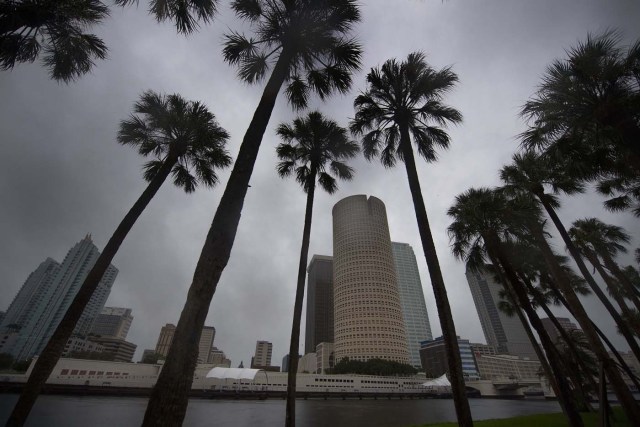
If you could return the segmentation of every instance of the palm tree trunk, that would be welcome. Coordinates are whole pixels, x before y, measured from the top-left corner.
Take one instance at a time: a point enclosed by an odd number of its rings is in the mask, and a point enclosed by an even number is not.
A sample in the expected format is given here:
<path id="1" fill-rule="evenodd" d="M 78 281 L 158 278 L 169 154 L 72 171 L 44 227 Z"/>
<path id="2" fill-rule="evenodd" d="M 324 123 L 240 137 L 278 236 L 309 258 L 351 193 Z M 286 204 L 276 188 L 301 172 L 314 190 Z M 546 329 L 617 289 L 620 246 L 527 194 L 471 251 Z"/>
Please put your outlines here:
<path id="1" fill-rule="evenodd" d="M 594 252 L 587 252 L 585 249 L 585 256 L 598 272 L 598 273 L 603 279 L 609 290 L 611 295 L 620 308 L 623 315 L 629 319 L 633 319 L 633 314 L 620 292 L 619 283 L 616 283 L 614 279 L 607 273 Z"/>
<path id="2" fill-rule="evenodd" d="M 564 226 L 560 220 L 552 206 L 542 197 L 538 195 L 539 198 L 560 234 L 576 263 L 581 273 L 593 291 L 598 297 L 613 318 L 620 331 L 625 338 L 631 350 L 639 361 L 640 359 L 640 348 L 633 334 L 626 323 L 615 309 L 611 302 L 597 284 L 585 264 L 577 248 L 569 236 Z M 597 337 L 594 333 L 592 337 Z M 558 276 L 554 279 L 558 280 Z"/>
<path id="3" fill-rule="evenodd" d="M 310 236 L 314 198 L 316 172 L 315 165 L 311 165 L 310 179 L 312 183 L 308 191 L 307 196 L 303 234 L 299 265 L 291 335 L 289 355 L 288 386 L 287 387 L 285 427 L 295 427 L 295 409 L 296 387 L 296 380 L 298 364 L 298 358 L 300 335 L 300 328 L 305 288 L 306 270 L 310 240 Z"/>
<path id="4" fill-rule="evenodd" d="M 571 312 L 582 328 L 593 352 L 602 363 L 611 384 L 629 419 L 640 419 L 640 409 L 629 389 L 624 382 L 614 363 L 610 358 L 592 326 L 589 317 L 574 291 L 569 285 L 569 279 L 558 263 L 546 240 L 541 226 L 533 226 L 531 231 L 541 250 L 544 258 L 555 281 L 561 290 L 571 308 Z M 563 227 L 552 208 L 548 207 L 554 215 L 554 223 L 558 221 L 568 241 L 575 252 L 574 258 L 581 263 L 587 274 L 589 273 Z"/>
<path id="5" fill-rule="evenodd" d="M 601 255 L 605 263 L 606 268 L 610 271 L 619 282 L 620 286 L 624 287 L 626 297 L 632 301 L 638 311 L 640 311 L 640 299 L 638 296 L 638 291 L 633 285 L 626 275 L 621 271 L 617 263 L 606 253 L 602 253 Z"/>
<path id="6" fill-rule="evenodd" d="M 598 335 L 605 343 L 609 349 L 610 352 L 614 354 L 619 366 L 623 369 L 633 383 L 637 390 L 640 390 L 640 382 L 638 378 L 625 361 L 612 343 L 608 338 L 592 320 L 591 322 L 592 326 Z M 556 296 L 575 318 L 570 306 L 564 297 L 558 289 L 552 288 L 552 290 Z"/>
<path id="7" fill-rule="evenodd" d="M 570 425 L 573 427 L 581 427 L 584 425 L 573 398 L 571 394 L 571 390 L 559 363 L 559 356 L 555 347 L 536 312 L 532 307 L 525 288 L 518 279 L 517 275 L 511 265 L 508 256 L 505 254 L 499 239 L 495 232 L 489 231 L 482 237 L 487 246 L 487 250 L 492 258 L 497 259 L 502 267 L 507 279 L 504 285 L 510 287 L 519 302 L 519 306 L 524 310 L 532 326 L 537 332 L 543 347 L 549 356 L 548 360 L 554 373 L 558 386 L 560 392 L 557 396 Z"/>
<path id="8" fill-rule="evenodd" d="M 207 235 L 177 327 L 171 347 L 150 398 L 142 425 L 147 427 L 154 426 L 180 426 L 185 416 L 188 403 L 188 396 L 197 362 L 198 344 L 211 301 L 222 273 L 229 259 L 237 231 L 242 209 L 259 148 L 281 86 L 286 78 L 292 53 L 286 47 L 280 55 L 243 139 L 237 159 Z"/>
<path id="9" fill-rule="evenodd" d="M 551 311 L 540 292 L 530 283 L 523 279 L 523 282 L 538 304 L 541 307 L 558 331 L 560 335 L 566 343 L 570 351 L 576 355 L 577 364 L 582 371 L 585 372 L 585 376 L 588 380 L 590 385 L 595 393 L 598 389 L 597 385 L 593 379 L 593 376 L 589 374 L 589 370 L 582 359 L 579 356 L 579 352 L 574 342 L 559 322 L 555 315 Z M 592 411 L 593 409 L 590 404 L 588 394 L 582 386 L 579 376 L 575 371 L 571 365 L 566 368 L 572 373 L 572 377 L 577 386 L 580 390 L 581 395 L 580 397 L 588 411 Z"/>
<path id="10" fill-rule="evenodd" d="M 453 397 L 459 426 L 466 427 L 474 426 L 466 392 L 456 331 L 449 302 L 434 243 L 421 190 L 409 134 L 407 126 L 402 126 L 400 143 L 415 211 L 423 249 L 428 267 L 431 282 L 433 289 L 445 346 Z"/>
<path id="11" fill-rule="evenodd" d="M 164 182 L 178 159 L 177 155 L 170 154 L 165 160 L 162 166 L 138 199 L 120 223 L 111 237 L 81 286 L 67 310 L 64 316 L 37 360 L 26 384 L 5 426 L 10 427 L 23 426 L 43 386 L 63 353 L 65 345 L 71 336 L 80 318 L 107 269 L 127 235 L 136 221 Z"/>

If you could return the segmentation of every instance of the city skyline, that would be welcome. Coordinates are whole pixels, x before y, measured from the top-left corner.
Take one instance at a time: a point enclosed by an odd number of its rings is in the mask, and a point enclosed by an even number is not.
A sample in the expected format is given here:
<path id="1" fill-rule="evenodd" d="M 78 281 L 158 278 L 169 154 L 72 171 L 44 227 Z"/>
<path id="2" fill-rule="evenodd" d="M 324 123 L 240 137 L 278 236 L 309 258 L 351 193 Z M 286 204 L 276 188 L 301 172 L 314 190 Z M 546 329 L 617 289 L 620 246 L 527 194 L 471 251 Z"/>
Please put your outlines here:
<path id="1" fill-rule="evenodd" d="M 4 203 L 0 218 L 0 233 L 4 238 L 0 254 L 0 279 L 3 283 L 0 310 L 6 309 L 29 273 L 48 256 L 60 260 L 77 238 L 90 230 L 98 247 L 103 247 L 122 215 L 144 188 L 139 156 L 115 143 L 118 122 L 129 115 L 133 103 L 144 89 L 177 94 L 206 103 L 232 136 L 229 149 L 234 156 L 263 86 L 242 84 L 220 56 L 222 34 L 234 20 L 226 4 L 220 6 L 221 16 L 189 37 L 177 37 L 172 25 L 158 25 L 144 7 L 113 10 L 112 16 L 97 28 L 109 47 L 109 60 L 97 62 L 94 71 L 68 86 L 54 83 L 39 62 L 0 73 L 0 85 L 7 101 L 0 106 L 4 145 L 0 163 L 0 195 Z M 462 111 L 465 123 L 451 130 L 451 150 L 438 152 L 438 163 L 417 162 L 428 214 L 459 334 L 475 342 L 485 341 L 464 276 L 464 265 L 451 257 L 446 229 L 450 222 L 445 213 L 456 195 L 473 185 L 491 186 L 498 183 L 497 171 L 519 146 L 515 136 L 525 129 L 516 113 L 536 88 L 547 65 L 591 34 L 618 27 L 625 42 L 636 39 L 640 4 L 634 2 L 586 0 L 578 9 L 573 3 L 552 1 L 471 4 L 458 2 L 405 2 L 402 8 L 388 8 L 388 2 L 372 0 L 362 8 L 363 20 L 356 30 L 365 45 L 362 71 L 353 75 L 353 89 L 348 95 L 332 97 L 325 105 L 312 99 L 312 107 L 328 113 L 344 127 L 353 115 L 353 97 L 364 88 L 364 74 L 390 57 L 402 58 L 416 49 L 426 52 L 428 62 L 436 67 L 451 65 L 461 81 L 447 102 Z M 304 205 L 298 184 L 279 180 L 275 171 L 276 125 L 296 117 L 280 95 L 259 155 L 231 257 L 215 295 L 206 323 L 218 326 L 217 340 L 235 365 L 252 353 L 256 338 L 267 337 L 274 343 L 275 356 L 287 354 Z M 121 273 L 106 305 L 132 308 L 136 318 L 128 337 L 142 349 L 154 347 L 158 328 L 169 319 L 178 319 L 206 232 L 229 174 L 220 174 L 220 187 L 188 196 L 170 187 L 162 188 L 113 261 Z M 435 337 L 441 333 L 402 164 L 390 170 L 360 158 L 354 164 L 356 172 L 353 182 L 343 182 L 335 195 L 316 195 L 310 253 L 331 253 L 330 208 L 338 200 L 352 194 L 372 194 L 385 201 L 392 236 L 414 247 Z M 561 218 L 567 222 L 590 214 L 633 231 L 635 248 L 638 244 L 637 220 L 630 215 L 604 212 L 600 196 L 562 197 Z M 627 349 L 597 301 L 584 299 L 589 312 L 620 348 Z M 555 239 L 554 248 L 564 254 L 564 245 Z M 633 262 L 630 256 L 620 258 L 625 265 Z M 272 310 L 263 310 L 266 301 Z"/>

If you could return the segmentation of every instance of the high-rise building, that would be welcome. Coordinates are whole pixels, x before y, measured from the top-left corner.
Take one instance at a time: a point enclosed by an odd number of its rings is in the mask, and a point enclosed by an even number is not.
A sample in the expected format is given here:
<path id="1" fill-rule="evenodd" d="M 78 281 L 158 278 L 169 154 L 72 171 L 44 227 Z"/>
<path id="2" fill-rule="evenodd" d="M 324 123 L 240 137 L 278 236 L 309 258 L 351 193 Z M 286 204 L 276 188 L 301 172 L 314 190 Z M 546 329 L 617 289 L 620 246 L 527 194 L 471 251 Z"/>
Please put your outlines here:
<path id="1" fill-rule="evenodd" d="M 355 195 L 341 200 L 333 206 L 334 307 L 334 350 L 336 363 L 346 357 L 355 360 L 365 361 L 374 358 L 409 363 L 406 335 L 392 250 L 385 206 L 381 200 L 363 195 Z"/>
<path id="2" fill-rule="evenodd" d="M 258 367 L 259 368 L 270 367 L 271 365 L 272 350 L 273 346 L 271 342 L 263 341 L 257 341 L 255 350 L 255 354 L 252 360 L 252 368 Z"/>
<path id="3" fill-rule="evenodd" d="M 213 345 L 216 331 L 215 327 L 211 326 L 204 326 L 202 330 L 199 345 L 198 359 L 198 363 L 208 363 Z"/>
<path id="4" fill-rule="evenodd" d="M 449 371 L 444 338 L 442 336 L 433 340 L 425 341 L 421 343 L 420 355 L 423 369 L 428 377 L 438 377 Z M 463 375 L 466 380 L 479 380 L 479 375 L 474 355 L 468 340 L 458 338 L 458 343 L 462 366 Z"/>
<path id="5" fill-rule="evenodd" d="M 168 323 L 160 329 L 161 331 L 156 345 L 155 352 L 165 357 L 167 356 L 175 333 L 176 325 Z"/>
<path id="6" fill-rule="evenodd" d="M 17 359 L 27 359 L 40 353 L 59 324 L 89 272 L 95 263 L 100 253 L 91 240 L 92 236 L 88 235 L 69 250 L 61 265 L 49 258 L 44 262 L 31 274 L 14 300 L 3 323 L 8 325 L 15 322 L 20 326 L 17 338 L 9 352 Z M 87 336 L 96 318 L 104 306 L 118 272 L 114 266 L 110 265 L 98 285 L 76 325 L 73 336 Z"/>
<path id="7" fill-rule="evenodd" d="M 198 358 L 198 363 L 208 363 L 215 336 L 215 328 L 212 326 L 204 326 L 200 338 L 198 349 L 199 349 Z M 155 352 L 165 357 L 167 356 L 177 327 L 173 324 L 168 323 L 160 329 L 161 331 L 156 345 Z"/>
<path id="8" fill-rule="evenodd" d="M 485 269 L 479 271 L 467 267 L 466 272 L 467 279 L 485 337 L 488 345 L 494 346 L 499 354 L 507 354 L 519 356 L 523 358 L 538 359 L 533 346 L 527 335 L 523 325 L 517 316 L 510 317 L 499 309 L 500 292 L 503 288 L 501 284 L 496 281 L 491 272 Z"/>
<path id="9" fill-rule="evenodd" d="M 333 258 L 329 256 L 317 255 L 313 255 L 308 267 L 307 300 L 306 311 L 305 354 L 310 353 L 315 351 L 315 346 L 322 342 L 333 342 L 334 336 L 333 268 Z"/>
<path id="10" fill-rule="evenodd" d="M 104 307 L 103 309 L 96 319 L 90 333 L 93 335 L 123 339 L 126 339 L 129 330 L 133 319 L 131 308 L 109 307 Z"/>
<path id="11" fill-rule="evenodd" d="M 421 368 L 420 353 L 420 342 L 433 339 L 417 263 L 413 249 L 409 244 L 405 243 L 392 242 L 392 247 L 404 323 L 406 332 L 410 363 L 414 367 Z"/>
<path id="12" fill-rule="evenodd" d="M 560 337 L 560 333 L 556 327 L 553 323 L 550 318 L 541 318 L 541 321 L 545 330 L 553 342 L 556 343 Z M 566 331 L 582 330 L 568 318 L 560 317 L 556 317 L 561 327 Z"/>

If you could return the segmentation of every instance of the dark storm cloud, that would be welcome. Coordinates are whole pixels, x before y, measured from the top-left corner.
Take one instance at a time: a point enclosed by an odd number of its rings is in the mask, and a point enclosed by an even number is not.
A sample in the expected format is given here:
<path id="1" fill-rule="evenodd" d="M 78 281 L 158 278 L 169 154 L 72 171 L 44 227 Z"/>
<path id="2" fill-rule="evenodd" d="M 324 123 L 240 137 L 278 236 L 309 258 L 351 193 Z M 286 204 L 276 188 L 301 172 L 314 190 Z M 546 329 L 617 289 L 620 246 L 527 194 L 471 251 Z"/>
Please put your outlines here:
<path id="1" fill-rule="evenodd" d="M 0 235 L 3 243 L 0 247 L 0 309 L 6 308 L 28 274 L 48 255 L 61 261 L 69 247 L 90 231 L 98 247 L 103 247 L 119 220 L 145 187 L 139 170 L 143 160 L 133 151 L 114 142 L 119 121 L 130 113 L 132 104 L 143 90 L 151 89 L 205 102 L 232 136 L 228 149 L 234 157 L 263 88 L 240 83 L 220 55 L 223 32 L 241 27 L 224 4 L 219 19 L 190 37 L 177 36 L 170 24 L 159 25 L 146 13 L 143 1 L 140 8 L 114 9 L 110 20 L 98 30 L 110 48 L 110 60 L 99 62 L 92 74 L 68 86 L 51 82 L 39 65 L 19 66 L 12 72 L 0 72 L 0 201 Z M 452 65 L 461 82 L 446 100 L 464 113 L 464 124 L 450 130 L 452 145 L 436 164 L 419 164 L 421 183 L 459 334 L 474 341 L 484 341 L 464 275 L 464 266 L 450 255 L 446 228 L 450 222 L 445 213 L 456 195 L 470 187 L 498 185 L 498 170 L 518 147 L 514 136 L 524 129 L 517 111 L 534 90 L 547 64 L 590 32 L 597 33 L 609 28 L 621 28 L 627 40 L 638 39 L 639 4 L 625 1 L 603 2 L 512 1 L 453 2 L 417 1 L 370 1 L 362 3 L 363 21 L 357 31 L 365 49 L 363 72 L 355 75 L 352 93 L 312 105 L 345 126 L 353 115 L 352 97 L 363 88 L 366 71 L 392 57 L 403 59 L 412 51 L 423 50 L 434 67 Z M 258 338 L 274 342 L 274 365 L 287 352 L 305 198 L 296 182 L 280 179 L 275 172 L 275 126 L 296 116 L 280 97 L 267 130 L 252 179 L 233 252 L 213 300 L 207 323 L 217 327 L 216 345 L 229 354 L 234 364 L 248 363 Z M 161 325 L 178 320 L 196 262 L 228 173 L 222 172 L 220 186 L 188 196 L 166 183 L 128 236 L 113 264 L 121 270 L 107 304 L 133 308 L 135 318 L 129 337 L 141 349 L 154 347 Z M 358 172 L 353 182 L 341 183 L 336 195 L 316 194 L 310 254 L 331 254 L 331 208 L 339 199 L 354 194 L 374 195 L 385 201 L 393 240 L 410 243 L 416 251 L 434 334 L 440 331 L 405 175 L 401 167 L 389 170 L 360 158 L 353 163 Z M 632 230 L 639 245 L 637 220 L 629 216 L 603 212 L 599 196 L 568 198 L 561 214 L 566 223 L 591 214 Z M 589 311 L 614 335 L 613 328 L 596 301 L 588 299 Z"/>

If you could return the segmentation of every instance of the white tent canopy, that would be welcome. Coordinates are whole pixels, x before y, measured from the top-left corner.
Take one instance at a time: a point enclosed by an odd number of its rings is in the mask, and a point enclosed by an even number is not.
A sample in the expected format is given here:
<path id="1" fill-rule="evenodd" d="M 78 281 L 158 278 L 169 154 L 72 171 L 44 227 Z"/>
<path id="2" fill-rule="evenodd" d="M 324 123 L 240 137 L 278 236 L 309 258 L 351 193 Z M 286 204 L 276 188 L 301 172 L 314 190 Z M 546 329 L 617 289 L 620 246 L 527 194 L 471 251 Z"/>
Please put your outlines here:
<path id="1" fill-rule="evenodd" d="M 208 378 L 216 378 L 225 379 L 229 378 L 234 379 L 247 379 L 254 380 L 257 374 L 260 370 L 259 369 L 239 368 L 235 368 L 215 367 L 208 372 L 206 376 Z"/>
<path id="2" fill-rule="evenodd" d="M 446 375 L 447 374 L 443 374 L 441 377 L 430 380 L 422 384 L 424 386 L 451 386 L 451 384 Z"/>

